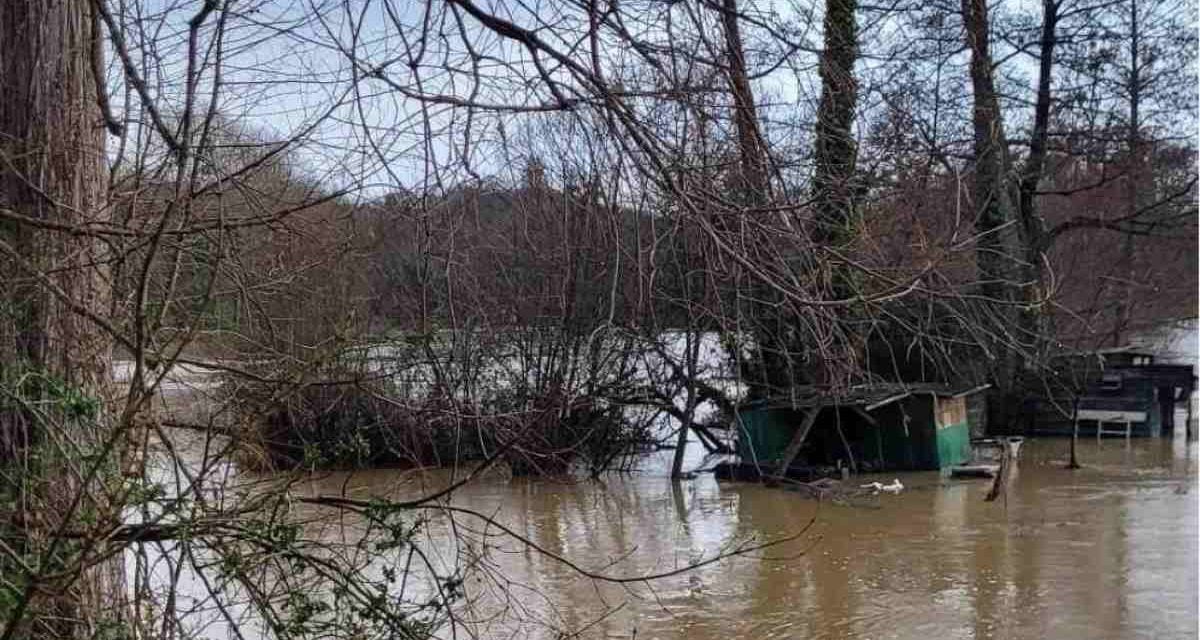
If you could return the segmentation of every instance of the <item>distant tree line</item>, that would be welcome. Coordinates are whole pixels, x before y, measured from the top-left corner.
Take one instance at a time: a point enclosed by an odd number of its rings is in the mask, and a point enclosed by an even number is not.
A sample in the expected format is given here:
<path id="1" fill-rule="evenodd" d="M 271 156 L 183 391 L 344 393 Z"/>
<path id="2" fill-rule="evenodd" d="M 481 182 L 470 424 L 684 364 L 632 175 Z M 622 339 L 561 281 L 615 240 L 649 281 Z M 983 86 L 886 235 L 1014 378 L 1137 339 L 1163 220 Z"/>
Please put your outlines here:
<path id="1" fill-rule="evenodd" d="M 781 398 L 801 383 L 835 396 L 866 380 L 970 380 L 995 384 L 994 424 L 1004 427 L 1027 389 L 1055 384 L 1057 354 L 1124 344 L 1135 332 L 1196 311 L 1196 5 L 1190 0 L 1056 0 L 1012 5 L 973 0 L 868 5 L 849 0 L 814 2 L 582 0 L 535 4 L 502 0 L 272 2 L 211 0 L 155 5 L 112 1 L 18 0 L 0 3 L 0 525 L 0 637 L 181 637 L 195 622 L 177 588 L 192 583 L 231 629 L 260 625 L 278 637 L 426 636 L 461 621 L 463 566 L 444 571 L 425 559 L 420 597 L 353 562 L 386 535 L 384 557 L 421 563 L 424 514 L 500 521 L 440 504 L 458 484 L 410 502 L 298 496 L 303 471 L 324 455 L 304 440 L 277 484 L 224 502 L 231 462 L 246 463 L 246 440 L 268 448 L 304 429 L 324 429 L 332 450 L 355 455 L 364 439 L 417 423 L 434 439 L 488 425 L 463 479 L 504 460 L 517 470 L 558 472 L 583 459 L 597 475 L 666 423 L 682 445 L 708 402 L 724 411 L 745 397 Z M 209 367 L 224 383 L 193 421 L 160 413 L 164 374 L 178 366 Z M 284 515 L 296 504 L 361 519 L 370 534 L 336 547 Z M 722 363 L 705 355 L 705 335 L 719 341 Z M 593 580 L 628 579 L 571 565 Z M 114 357 L 130 374 L 113 382 Z"/>

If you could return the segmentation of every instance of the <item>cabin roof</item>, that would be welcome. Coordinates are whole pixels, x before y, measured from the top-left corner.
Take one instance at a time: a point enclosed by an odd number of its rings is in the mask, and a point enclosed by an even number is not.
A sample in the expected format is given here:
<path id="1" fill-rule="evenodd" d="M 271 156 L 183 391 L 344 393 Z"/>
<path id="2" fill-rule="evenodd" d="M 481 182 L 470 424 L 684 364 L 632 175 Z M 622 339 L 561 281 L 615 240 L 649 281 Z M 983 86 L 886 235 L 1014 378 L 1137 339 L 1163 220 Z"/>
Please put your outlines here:
<path id="1" fill-rule="evenodd" d="M 1090 350 L 1088 353 L 1104 355 L 1122 354 L 1127 355 L 1155 355 L 1153 351 L 1144 346 L 1130 344 L 1122 346 L 1102 348 Z"/>

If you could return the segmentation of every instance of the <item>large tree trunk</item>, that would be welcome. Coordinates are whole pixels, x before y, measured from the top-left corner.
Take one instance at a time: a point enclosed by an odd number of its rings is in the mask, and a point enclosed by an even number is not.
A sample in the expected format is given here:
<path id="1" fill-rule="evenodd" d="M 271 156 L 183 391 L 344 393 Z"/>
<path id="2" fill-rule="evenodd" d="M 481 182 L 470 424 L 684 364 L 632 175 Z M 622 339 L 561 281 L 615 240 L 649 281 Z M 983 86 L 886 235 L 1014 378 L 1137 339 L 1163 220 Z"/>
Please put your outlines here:
<path id="1" fill-rule="evenodd" d="M 1013 301 L 1021 275 L 1019 270 L 1020 242 L 1016 208 L 1009 179 L 1008 145 L 993 76 L 993 63 L 990 53 L 987 0 L 963 0 L 963 11 L 966 24 L 966 35 L 971 54 L 970 71 L 974 98 L 973 117 L 974 132 L 976 229 L 979 236 L 977 265 L 981 291 L 996 301 Z"/>
<path id="2" fill-rule="evenodd" d="M 990 54 L 990 36 L 987 0 L 962 0 L 966 40 L 971 53 L 970 74 L 972 80 L 975 170 L 974 199 L 977 241 L 976 266 L 979 292 L 989 303 L 994 338 L 987 347 L 995 359 L 990 363 L 991 375 L 996 386 L 989 423 L 1003 429 L 1010 427 L 1017 417 L 1011 408 L 1020 405 L 1015 396 L 1020 371 L 1019 350 L 1022 340 L 1022 320 L 1018 305 L 1025 295 L 1021 287 L 1026 274 L 1022 264 L 1021 237 L 1017 207 L 1018 191 L 1010 177 L 1008 146 L 993 75 L 993 61 Z"/>
<path id="3" fill-rule="evenodd" d="M 1126 216 L 1133 219 L 1139 210 L 1142 192 L 1141 185 L 1144 179 L 1144 151 L 1141 136 L 1141 111 L 1140 106 L 1143 81 L 1140 59 L 1141 33 L 1139 26 L 1139 9 L 1137 0 L 1130 0 L 1130 39 L 1129 44 L 1130 64 L 1127 90 L 1129 98 L 1129 108 L 1127 164 L 1125 178 L 1126 204 Z M 1124 234 L 1118 259 L 1118 284 L 1112 331 L 1111 347 L 1121 347 L 1129 339 L 1136 274 L 1134 266 L 1135 244 L 1134 233 Z"/>
<path id="4" fill-rule="evenodd" d="M 843 248 L 855 240 L 857 224 L 855 212 L 857 145 L 851 130 L 857 106 L 857 84 L 853 69 L 858 55 L 857 37 L 856 0 L 827 0 L 824 24 L 824 46 L 820 66 L 822 89 L 817 115 L 815 147 L 814 193 L 815 223 L 812 236 L 818 251 L 823 247 Z M 847 299 L 861 293 L 855 283 L 853 272 L 830 256 L 822 261 L 822 271 L 825 287 L 832 299 Z M 825 352 L 851 369 L 862 358 L 865 337 L 835 330 Z M 837 311 L 838 321 L 848 321 L 853 308 L 844 308 Z M 829 367 L 820 370 L 819 382 L 832 383 Z"/>
<path id="5" fill-rule="evenodd" d="M 767 198 L 770 186 L 767 165 L 766 153 L 758 126 L 757 112 L 749 79 L 738 19 L 739 12 L 737 0 L 724 0 L 722 16 L 727 51 L 728 73 L 734 104 L 734 116 L 738 139 L 740 162 L 738 187 L 744 203 L 748 205 L 762 204 Z"/>
<path id="6" fill-rule="evenodd" d="M 101 390 L 110 376 L 111 337 L 102 334 L 86 314 L 108 315 L 111 292 L 102 244 L 89 235 L 65 233 L 48 227 L 78 227 L 103 221 L 106 172 L 104 151 L 105 135 L 98 107 L 95 74 L 92 68 L 93 16 L 88 2 L 68 0 L 17 0 L 0 3 L 0 149 L 0 206 L 38 223 L 9 225 L 9 242 L 26 264 L 14 266 L 16 319 L 13 346 L 17 356 L 34 366 L 44 368 L 67 383 L 88 390 Z"/>
<path id="7" fill-rule="evenodd" d="M 91 5 L 84 0 L 7 0 L 0 3 L 0 210 L 11 212 L 0 228 L 0 265 L 6 339 L 0 346 L 0 373 L 20 368 L 44 372 L 85 396 L 105 400 L 110 376 L 111 339 L 92 320 L 109 314 L 111 291 L 103 244 L 90 234 L 68 232 L 105 219 L 105 137 L 97 100 L 97 77 L 101 62 Z M 49 441 L 49 429 L 57 429 L 81 449 L 43 447 L 46 451 L 71 452 L 72 458 L 48 455 L 22 473 L 29 513 L 10 514 L 31 552 L 46 542 L 46 528 L 73 527 L 84 514 L 104 515 L 103 498 L 82 479 L 89 448 L 97 443 L 104 420 L 81 419 L 64 415 L 8 422 L 13 428 L 0 432 L 2 456 L 21 464 L 12 457 Z M 120 580 L 121 557 L 104 562 L 79 561 L 77 571 L 50 580 L 43 575 L 19 597 L 18 614 L 2 628 L 9 636 L 90 637 L 99 632 L 98 620 L 112 617 L 106 606 L 124 596 Z M 51 399 L 52 387 L 45 386 L 28 390 Z"/>
<path id="8" fill-rule="evenodd" d="M 815 151 L 814 195 L 816 214 L 815 238 L 821 244 L 843 244 L 851 238 L 854 207 L 854 178 L 857 155 L 856 144 L 851 130 L 857 103 L 857 83 L 853 72 L 858 53 L 857 41 L 856 0 L 827 0 L 824 24 L 824 49 L 820 65 L 822 91 L 817 116 Z"/>
<path id="9" fill-rule="evenodd" d="M 1045 233 L 1043 221 L 1038 211 L 1037 190 L 1045 169 L 1048 154 L 1049 124 L 1052 99 L 1052 75 L 1057 37 L 1056 33 L 1060 3 L 1053 0 L 1043 0 L 1043 20 L 1040 43 L 1038 83 L 1034 109 L 1034 119 L 1028 157 L 1021 167 L 1019 209 L 1022 226 L 1026 236 L 1026 258 L 1035 275 L 1041 276 L 1041 254 L 1045 247 Z"/>
<path id="10" fill-rule="evenodd" d="M 734 122 L 737 134 L 739 163 L 734 185 L 737 201 L 749 212 L 769 201 L 770 181 L 766 151 L 758 124 L 757 112 L 749 77 L 739 23 L 739 9 L 737 0 L 722 0 L 722 23 L 728 69 L 728 78 L 734 106 Z M 751 397 L 765 397 L 781 393 L 792 384 L 791 351 L 789 335 L 785 328 L 788 324 L 786 307 L 782 303 L 779 293 L 757 280 L 751 287 L 750 311 L 757 353 L 754 371 L 747 372 Z M 732 234 L 742 232 L 722 221 L 722 232 Z"/>
<path id="11" fill-rule="evenodd" d="M 1049 125 L 1052 96 L 1052 74 L 1059 16 L 1060 2 L 1053 0 L 1043 0 L 1043 20 L 1040 45 L 1038 82 L 1034 111 L 1034 120 L 1028 156 L 1021 168 L 1018 208 L 1021 223 L 1026 275 L 1026 280 L 1033 285 L 1026 290 L 1026 301 L 1033 303 L 1048 293 L 1044 287 L 1043 254 L 1047 250 L 1045 224 L 1038 208 L 1037 189 L 1044 173 L 1048 154 Z M 1022 315 L 1024 334 L 1041 346 L 1043 337 L 1049 335 L 1040 305 L 1032 304 Z"/>

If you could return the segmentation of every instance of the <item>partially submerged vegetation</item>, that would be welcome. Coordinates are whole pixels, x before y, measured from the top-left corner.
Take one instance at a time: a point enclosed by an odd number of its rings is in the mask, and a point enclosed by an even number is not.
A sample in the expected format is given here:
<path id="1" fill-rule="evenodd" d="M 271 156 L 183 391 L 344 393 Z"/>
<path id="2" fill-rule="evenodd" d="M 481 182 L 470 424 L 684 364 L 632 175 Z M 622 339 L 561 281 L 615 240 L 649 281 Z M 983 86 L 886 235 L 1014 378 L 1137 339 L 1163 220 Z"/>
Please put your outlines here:
<path id="1" fill-rule="evenodd" d="M 578 471 L 594 476 L 630 466 L 635 455 L 672 437 L 666 426 L 683 410 L 678 405 L 679 383 L 664 355 L 636 338 L 598 333 L 574 338 L 555 331 L 526 329 L 501 335 L 445 335 L 423 340 L 420 348 L 403 339 L 343 351 L 333 358 L 337 365 L 298 372 L 283 366 L 255 365 L 253 380 L 241 375 L 225 375 L 221 395 L 230 408 L 241 464 L 250 469 L 317 469 L 383 466 L 454 466 L 497 458 L 518 475 L 560 475 Z"/>
<path id="2" fill-rule="evenodd" d="M 180 2 L 145 11 L 141 2 L 0 1 L 0 454 L 5 456 L 0 638 L 180 638 L 204 632 L 211 612 L 234 636 L 427 638 L 448 626 L 476 625 L 473 577 L 506 594 L 512 583 L 480 571 L 490 550 L 514 546 L 598 583 L 642 583 L 805 535 L 806 527 L 765 543 L 733 541 L 703 559 L 659 575 L 615 572 L 612 558 L 571 558 L 535 543 L 495 513 L 472 512 L 447 499 L 483 467 L 503 462 L 517 474 L 604 473 L 650 442 L 677 446 L 672 475 L 680 478 L 687 437 L 717 415 L 733 422 L 738 400 L 788 398 L 803 384 L 840 399 L 859 382 L 995 384 L 998 428 L 1012 424 L 1026 385 L 1064 386 L 1053 353 L 1123 342 L 1137 326 L 1196 312 L 1195 41 L 1177 2 L 989 6 L 985 1 L 881 7 L 834 0 L 782 9 L 748 0 L 702 3 L 526 2 Z M 384 465 L 450 465 L 453 481 L 411 499 L 351 495 L 346 485 L 310 496 L 298 485 L 321 487 L 313 470 Z M 223 373 L 219 394 L 196 393 L 206 412 L 185 426 L 162 417 L 167 371 L 208 363 Z M 428 517 L 450 521 L 453 541 L 421 539 Z M 1022 82 L 1017 64 L 1036 55 L 1037 83 Z M 112 354 L 127 360 L 128 379 L 112 385 Z M 430 558 L 440 545 L 457 552 L 446 564 Z"/>
<path id="3" fill-rule="evenodd" d="M 390 385 L 366 382 L 317 381 L 280 397 L 277 385 L 237 382 L 229 401 L 240 408 L 236 436 L 239 442 L 238 459 L 243 469 L 260 470 L 355 468 L 390 466 L 459 466 L 500 456 L 516 475 L 562 475 L 578 464 L 594 475 L 619 466 L 644 443 L 652 442 L 647 431 L 627 419 L 620 405 L 607 405 L 593 397 L 569 398 L 563 395 L 495 397 L 483 405 L 469 405 L 444 397 L 415 398 L 399 396 Z"/>

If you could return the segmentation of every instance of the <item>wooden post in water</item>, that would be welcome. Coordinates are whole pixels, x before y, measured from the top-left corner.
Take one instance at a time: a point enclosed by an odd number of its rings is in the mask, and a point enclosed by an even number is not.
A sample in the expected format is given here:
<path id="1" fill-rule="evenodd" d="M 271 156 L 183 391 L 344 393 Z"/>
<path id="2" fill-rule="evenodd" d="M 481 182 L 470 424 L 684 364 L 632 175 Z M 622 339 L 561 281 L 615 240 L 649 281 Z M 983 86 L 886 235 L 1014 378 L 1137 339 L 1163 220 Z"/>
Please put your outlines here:
<path id="1" fill-rule="evenodd" d="M 1068 469 L 1079 469 L 1080 467 L 1077 458 L 1076 449 L 1078 438 L 1078 403 L 1079 405 L 1078 396 L 1073 399 L 1072 424 L 1073 422 L 1072 438 L 1070 448 L 1070 460 L 1068 465 Z"/>
<path id="2" fill-rule="evenodd" d="M 1007 499 L 1006 492 L 1009 472 L 1010 458 L 1007 451 L 1004 451 L 1000 458 L 1000 465 L 994 478 L 992 486 L 985 498 L 988 502 L 994 501 L 999 496 L 1004 495 L 1005 499 L 1005 505 L 1007 505 Z"/>
<path id="3" fill-rule="evenodd" d="M 858 468 L 851 446 L 846 437 L 842 428 L 841 421 L 839 412 L 836 424 L 838 434 L 848 457 L 850 470 L 854 474 L 858 474 Z"/>
<path id="4" fill-rule="evenodd" d="M 1185 395 L 1186 409 L 1185 434 L 1186 440 L 1191 441 L 1194 436 L 1192 424 L 1193 417 L 1192 408 L 1192 391 L 1189 387 Z"/>
<path id="5" fill-rule="evenodd" d="M 793 461 L 798 454 L 817 418 L 823 407 L 818 404 L 810 409 L 809 413 L 805 417 L 802 423 L 785 450 L 779 462 L 779 466 L 775 469 L 773 474 L 776 479 L 786 477 L 787 471 Z"/>
<path id="6" fill-rule="evenodd" d="M 881 427 L 878 421 L 868 412 L 860 406 L 855 405 L 850 409 L 875 429 L 874 430 L 876 438 L 876 446 L 877 452 L 878 468 L 882 470 L 883 464 L 883 456 Z M 864 458 L 866 454 L 866 445 L 864 442 Z"/>

